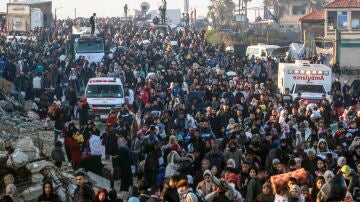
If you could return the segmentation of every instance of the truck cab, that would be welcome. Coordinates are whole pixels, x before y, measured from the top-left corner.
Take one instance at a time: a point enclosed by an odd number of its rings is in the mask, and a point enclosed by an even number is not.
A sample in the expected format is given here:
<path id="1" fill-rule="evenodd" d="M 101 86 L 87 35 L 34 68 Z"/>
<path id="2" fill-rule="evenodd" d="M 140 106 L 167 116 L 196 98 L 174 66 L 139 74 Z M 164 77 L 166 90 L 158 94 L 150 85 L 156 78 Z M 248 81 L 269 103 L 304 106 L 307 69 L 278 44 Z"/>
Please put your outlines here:
<path id="1" fill-rule="evenodd" d="M 327 94 L 324 85 L 320 84 L 315 84 L 311 82 L 307 82 L 309 83 L 294 83 L 292 88 L 290 89 L 290 93 L 294 99 L 298 93 L 301 93 L 301 97 L 308 103 L 314 103 L 319 101 L 322 99 L 322 95 Z"/>
<path id="2" fill-rule="evenodd" d="M 98 116 L 102 120 L 106 119 L 111 110 L 121 108 L 125 104 L 125 100 L 123 86 L 121 81 L 119 78 L 105 77 L 99 77 L 97 78 L 91 78 L 88 82 L 85 91 L 85 97 L 86 97 L 90 107 L 89 114 L 90 117 L 94 117 Z"/>
<path id="3" fill-rule="evenodd" d="M 308 103 L 312 103 L 320 101 L 322 99 L 322 95 L 326 95 L 326 98 L 330 100 L 331 83 L 331 79 L 332 73 L 331 68 L 325 65 L 321 64 L 310 64 L 309 61 L 303 60 L 298 60 L 294 63 L 279 63 L 278 76 L 278 89 L 280 93 L 284 93 L 286 88 L 290 89 L 290 94 L 294 98 L 296 98 L 297 94 L 301 92 L 301 97 Z"/>
<path id="4" fill-rule="evenodd" d="M 82 56 L 91 63 L 94 62 L 96 63 L 101 62 L 105 54 L 105 44 L 103 35 L 99 33 L 99 32 L 96 28 L 93 35 L 91 35 L 91 28 L 89 27 L 73 27 L 72 34 L 67 45 L 67 56 L 76 60 L 77 59 L 81 56 Z"/>

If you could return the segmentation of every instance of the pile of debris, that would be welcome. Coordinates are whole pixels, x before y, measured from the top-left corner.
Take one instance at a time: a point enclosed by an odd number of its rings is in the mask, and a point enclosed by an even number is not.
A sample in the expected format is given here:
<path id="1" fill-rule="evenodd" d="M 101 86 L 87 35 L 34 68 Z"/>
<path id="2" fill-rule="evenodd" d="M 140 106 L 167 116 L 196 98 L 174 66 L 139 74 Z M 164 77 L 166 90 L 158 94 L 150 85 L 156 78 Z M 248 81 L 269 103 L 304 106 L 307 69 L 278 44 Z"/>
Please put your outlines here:
<path id="1" fill-rule="evenodd" d="M 16 110 L 11 103 L 1 99 L 0 104 L 0 193 L 0 198 L 7 184 L 16 184 L 18 195 L 25 201 L 35 201 L 42 193 L 42 185 L 45 180 L 49 180 L 53 182 L 53 187 L 59 195 L 62 201 L 71 201 L 76 185 L 74 174 L 74 170 L 65 163 L 61 169 L 57 168 L 50 159 L 50 152 L 53 147 L 53 136 L 52 131 L 43 131 L 44 122 L 26 117 L 26 112 Z M 94 184 L 95 192 L 101 187 L 110 189 L 110 181 L 93 173 L 88 172 L 90 179 Z"/>
<path id="2" fill-rule="evenodd" d="M 66 172 L 56 167 L 49 157 L 49 153 L 45 154 L 44 149 L 44 145 L 45 135 L 41 134 L 44 123 L 40 120 L 31 119 L 26 116 L 26 112 L 24 108 L 24 104 L 16 100 L 4 92 L 0 92 L 0 168 L 0 197 L 8 184 L 16 184 L 18 195 L 25 201 L 35 201 L 43 192 L 42 188 L 44 180 L 51 180 L 56 191 L 60 196 L 62 201 L 69 201 L 76 187 L 75 178 L 70 171 Z M 46 142 L 47 150 L 50 151 L 53 146 L 51 141 Z M 51 137 L 46 137 L 51 139 Z"/>
<path id="3" fill-rule="evenodd" d="M 35 146 L 31 138 L 27 136 L 13 142 L 6 140 L 5 141 L 0 139 L 0 163 L 3 162 L 0 166 L 0 178 L 3 179 L 0 184 L 0 189 L 4 190 L 7 184 L 14 183 L 17 187 L 19 196 L 25 201 L 32 201 L 38 198 L 43 192 L 42 188 L 43 182 L 46 179 L 52 181 L 55 189 L 61 198 L 62 201 L 69 201 L 76 187 L 75 179 L 72 174 L 62 171 L 53 164 L 48 157 L 42 155 L 38 147 Z"/>
<path id="4" fill-rule="evenodd" d="M 3 191 L 8 184 L 16 184 L 18 195 L 25 201 L 34 201 L 43 193 L 42 186 L 44 181 L 49 180 L 53 182 L 53 187 L 59 195 L 62 201 L 70 201 L 76 186 L 74 171 L 67 163 L 60 169 L 55 166 L 50 158 L 50 154 L 53 147 L 53 131 L 43 131 L 46 122 L 38 119 L 30 118 L 27 113 L 32 103 L 25 103 L 18 97 L 10 92 L 13 87 L 0 79 L 0 191 L 0 198 Z M 100 188 L 105 188 L 110 189 L 110 181 L 89 171 L 87 171 L 90 180 L 94 185 L 95 192 Z"/>

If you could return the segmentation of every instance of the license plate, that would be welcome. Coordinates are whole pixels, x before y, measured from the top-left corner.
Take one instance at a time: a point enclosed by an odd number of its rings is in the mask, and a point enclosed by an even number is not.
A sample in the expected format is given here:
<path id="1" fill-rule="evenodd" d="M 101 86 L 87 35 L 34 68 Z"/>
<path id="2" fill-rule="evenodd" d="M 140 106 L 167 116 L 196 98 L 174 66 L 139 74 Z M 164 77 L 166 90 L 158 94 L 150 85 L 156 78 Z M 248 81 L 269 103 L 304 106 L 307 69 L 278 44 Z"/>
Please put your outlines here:
<path id="1" fill-rule="evenodd" d="M 107 119 L 108 116 L 106 115 L 100 115 L 100 119 Z"/>

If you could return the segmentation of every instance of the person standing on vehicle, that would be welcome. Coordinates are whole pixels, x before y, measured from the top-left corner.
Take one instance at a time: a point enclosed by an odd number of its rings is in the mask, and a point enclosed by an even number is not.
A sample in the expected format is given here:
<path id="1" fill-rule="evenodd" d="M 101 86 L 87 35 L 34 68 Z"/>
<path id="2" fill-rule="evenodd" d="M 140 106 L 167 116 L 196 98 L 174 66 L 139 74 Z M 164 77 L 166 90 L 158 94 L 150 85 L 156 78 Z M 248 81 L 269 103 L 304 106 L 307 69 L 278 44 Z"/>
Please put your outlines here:
<path id="1" fill-rule="evenodd" d="M 93 14 L 90 18 L 91 34 L 92 35 L 94 35 L 95 29 L 95 21 L 96 13 L 93 13 Z"/>
<path id="2" fill-rule="evenodd" d="M 128 9 L 127 3 L 126 5 L 125 3 L 124 10 L 125 19 L 127 19 Z"/>

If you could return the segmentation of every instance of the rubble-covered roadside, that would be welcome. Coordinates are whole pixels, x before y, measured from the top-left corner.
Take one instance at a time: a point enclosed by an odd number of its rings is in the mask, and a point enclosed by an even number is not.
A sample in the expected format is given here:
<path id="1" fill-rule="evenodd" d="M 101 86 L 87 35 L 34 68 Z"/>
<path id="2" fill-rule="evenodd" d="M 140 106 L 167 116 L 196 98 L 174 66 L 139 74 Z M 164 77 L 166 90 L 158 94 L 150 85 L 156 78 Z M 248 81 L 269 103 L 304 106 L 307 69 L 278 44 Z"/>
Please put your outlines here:
<path id="1" fill-rule="evenodd" d="M 45 179 L 51 180 L 56 191 L 60 196 L 62 201 L 71 201 L 76 185 L 73 169 L 66 162 L 61 169 L 57 168 L 51 160 L 50 155 L 53 145 L 53 135 L 52 131 L 44 131 L 44 122 L 40 120 L 35 120 L 25 116 L 25 110 L 18 111 L 13 109 L 13 104 L 5 100 L 1 100 L 0 107 L 0 193 L 0 197 L 3 196 L 6 185 L 12 183 L 16 185 L 18 190 L 18 195 L 25 201 L 35 201 L 42 193 L 42 186 Z M 104 186 L 104 180 L 106 185 L 111 183 L 108 180 L 99 176 L 89 173 L 90 179 L 94 184 L 95 192 L 99 187 L 108 188 L 108 186 Z M 3 106 L 7 106 L 4 110 Z"/>
<path id="2" fill-rule="evenodd" d="M 21 111 L 16 111 L 13 104 L 5 100 L 1 100 L 0 107 L 0 191 L 0 195 L 4 194 L 4 191 L 7 184 L 14 183 L 17 187 L 19 196 L 25 201 L 35 201 L 42 193 L 42 187 L 44 179 L 52 180 L 55 189 L 63 201 L 70 201 L 70 197 L 73 193 L 76 187 L 75 178 L 71 172 L 66 172 L 57 168 L 50 159 L 49 155 L 52 143 L 45 141 L 47 148 L 44 150 L 44 133 L 40 134 L 44 124 L 41 120 L 35 120 L 25 117 Z"/>

